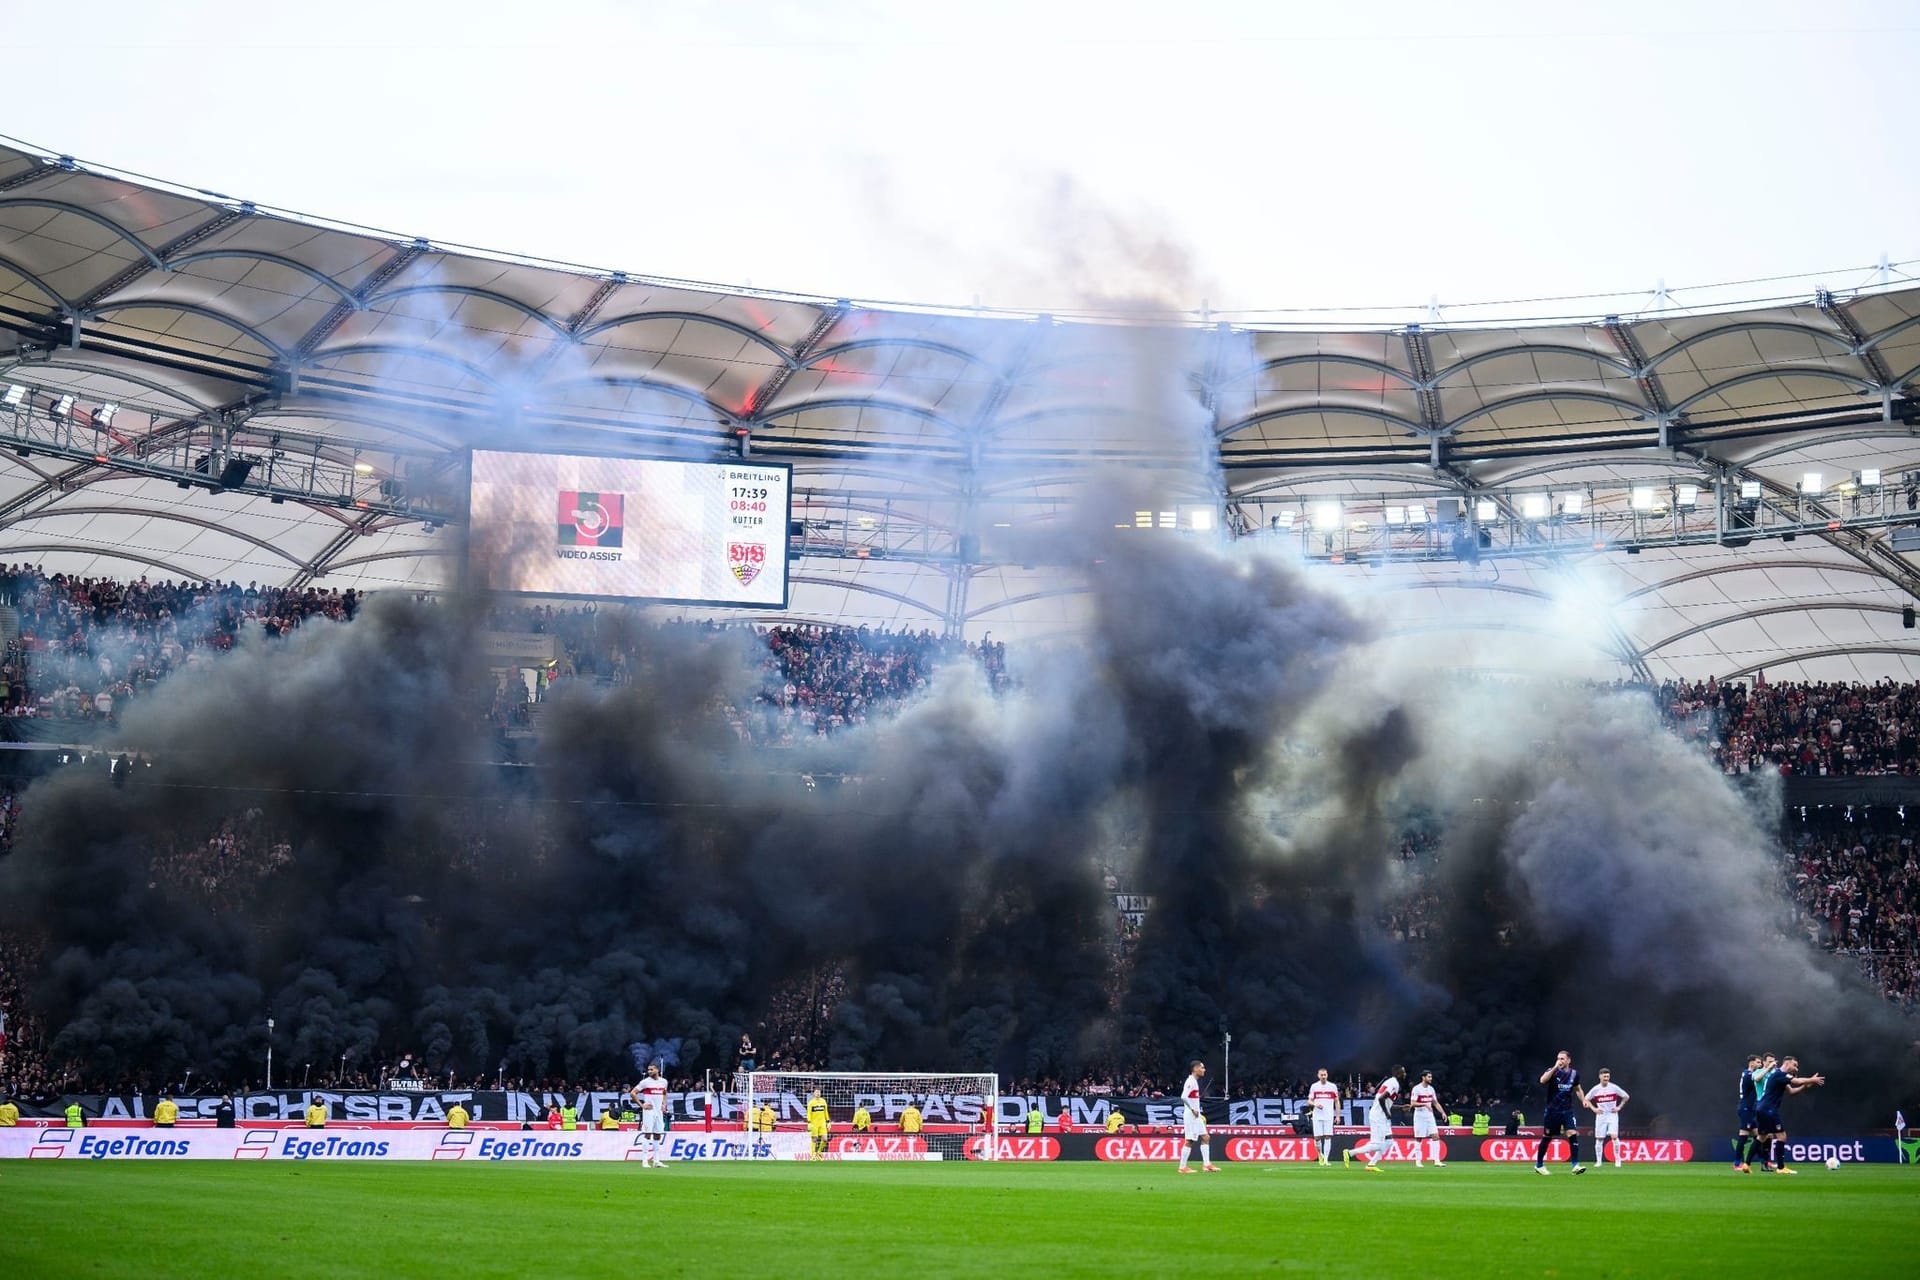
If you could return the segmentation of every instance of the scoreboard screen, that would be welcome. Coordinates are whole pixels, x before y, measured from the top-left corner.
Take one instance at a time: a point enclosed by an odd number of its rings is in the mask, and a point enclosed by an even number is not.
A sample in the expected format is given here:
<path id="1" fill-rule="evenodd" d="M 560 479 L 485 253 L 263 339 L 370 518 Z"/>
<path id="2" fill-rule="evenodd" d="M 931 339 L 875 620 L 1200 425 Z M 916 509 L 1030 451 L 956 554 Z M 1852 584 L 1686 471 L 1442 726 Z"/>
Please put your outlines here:
<path id="1" fill-rule="evenodd" d="M 791 470 L 788 465 L 745 461 L 695 462 L 475 450 L 472 454 L 469 502 L 469 566 L 474 587 L 509 593 L 646 600 L 731 607 L 785 608 L 788 600 L 788 542 Z"/>

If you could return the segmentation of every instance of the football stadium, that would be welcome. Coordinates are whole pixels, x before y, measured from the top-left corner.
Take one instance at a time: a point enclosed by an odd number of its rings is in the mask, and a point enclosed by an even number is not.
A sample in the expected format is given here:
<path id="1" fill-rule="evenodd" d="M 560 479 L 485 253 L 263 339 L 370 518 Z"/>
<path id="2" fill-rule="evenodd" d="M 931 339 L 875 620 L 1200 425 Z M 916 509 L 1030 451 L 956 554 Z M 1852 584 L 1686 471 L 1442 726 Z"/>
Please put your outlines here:
<path id="1" fill-rule="evenodd" d="M 1053 311 L 868 301 L 602 270 L 334 220 L 0 140 L 0 1017 L 0 1261 L 11 1275 L 720 1274 L 1547 1274 L 1910 1273 L 1920 1189 L 1920 853 L 1920 283 L 1897 256 L 1846 273 L 1403 313 L 1213 313 L 1137 286 L 1066 290 Z"/>

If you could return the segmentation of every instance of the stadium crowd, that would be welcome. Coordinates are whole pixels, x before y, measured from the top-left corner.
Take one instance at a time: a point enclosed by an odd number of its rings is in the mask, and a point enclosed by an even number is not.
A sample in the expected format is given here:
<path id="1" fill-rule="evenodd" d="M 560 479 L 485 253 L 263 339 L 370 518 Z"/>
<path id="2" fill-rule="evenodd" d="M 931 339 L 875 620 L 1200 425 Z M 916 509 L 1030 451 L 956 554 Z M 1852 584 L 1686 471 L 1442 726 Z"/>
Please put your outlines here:
<path id="1" fill-rule="evenodd" d="M 1759 675 L 1753 683 L 1668 681 L 1654 688 L 1653 695 L 1664 722 L 1682 737 L 1702 745 L 1726 774 L 1737 775 L 1770 770 L 1792 776 L 1914 775 L 1920 772 L 1920 686 L 1889 681 L 1859 682 L 1768 683 Z"/>
<path id="2" fill-rule="evenodd" d="M 232 648 L 251 626 L 270 638 L 285 636 L 311 618 L 351 619 L 360 607 L 356 590 L 263 587 L 258 584 L 123 581 L 42 573 L 30 565 L 0 568 L 0 604 L 11 611 L 0 668 L 5 685 L 3 709 L 7 716 L 112 721 L 128 699 L 147 693 L 163 677 Z"/>
<path id="3" fill-rule="evenodd" d="M 1815 945 L 1857 959 L 1864 973 L 1881 987 L 1888 998 L 1910 1008 L 1920 1003 L 1920 861 L 1912 834 L 1902 823 L 1885 832 L 1843 822 L 1823 829 L 1817 826 L 1803 831 L 1790 840 L 1784 862 L 1788 888 L 1798 908 L 1799 922 Z"/>
<path id="4" fill-rule="evenodd" d="M 650 640 L 700 641 L 740 635 L 761 648 L 756 689 L 747 697 L 722 708 L 729 724 L 742 741 L 775 747 L 871 720 L 926 686 L 936 668 L 961 657 L 976 663 L 995 691 L 1008 686 L 1005 645 L 990 639 L 966 643 L 928 631 L 897 631 L 800 624 L 757 627 L 750 624 L 678 621 L 639 625 L 627 612 L 586 607 L 537 606 L 495 611 L 488 623 L 495 630 L 553 637 L 559 652 L 527 690 L 513 682 L 502 683 L 494 717 L 504 725 L 527 722 L 526 707 L 575 681 L 624 686 L 646 665 Z"/>

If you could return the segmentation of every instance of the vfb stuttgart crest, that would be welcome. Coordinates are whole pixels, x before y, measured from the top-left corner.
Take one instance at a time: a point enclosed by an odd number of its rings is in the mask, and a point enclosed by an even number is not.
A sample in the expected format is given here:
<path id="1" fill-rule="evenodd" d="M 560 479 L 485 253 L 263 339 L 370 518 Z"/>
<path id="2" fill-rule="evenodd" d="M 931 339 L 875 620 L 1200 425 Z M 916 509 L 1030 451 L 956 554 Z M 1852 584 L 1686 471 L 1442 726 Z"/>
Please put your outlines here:
<path id="1" fill-rule="evenodd" d="M 557 532 L 559 544 L 564 547 L 586 547 L 617 548 L 622 546 L 623 524 L 623 494 L 577 491 L 560 491 Z"/>
<path id="2" fill-rule="evenodd" d="M 728 547 L 729 569 L 743 587 L 749 585 L 758 577 L 765 565 L 766 557 L 766 548 L 764 544 L 730 543 Z"/>

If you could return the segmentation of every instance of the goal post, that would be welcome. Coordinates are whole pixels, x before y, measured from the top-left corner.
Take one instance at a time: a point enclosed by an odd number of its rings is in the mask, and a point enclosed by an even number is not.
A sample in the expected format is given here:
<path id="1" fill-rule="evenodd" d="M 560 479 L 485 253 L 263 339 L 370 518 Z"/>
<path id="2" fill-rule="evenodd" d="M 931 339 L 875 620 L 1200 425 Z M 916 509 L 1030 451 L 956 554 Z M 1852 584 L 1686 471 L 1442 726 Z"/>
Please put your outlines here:
<path id="1" fill-rule="evenodd" d="M 828 1107 L 829 1127 L 826 1156 L 841 1159 L 997 1159 L 997 1121 L 1000 1099 L 998 1077 L 992 1073 L 793 1072 L 758 1070 L 735 1073 L 734 1091 L 743 1109 L 743 1128 L 762 1133 L 764 1108 L 770 1108 L 775 1131 L 805 1131 L 808 1101 L 817 1087 Z"/>

